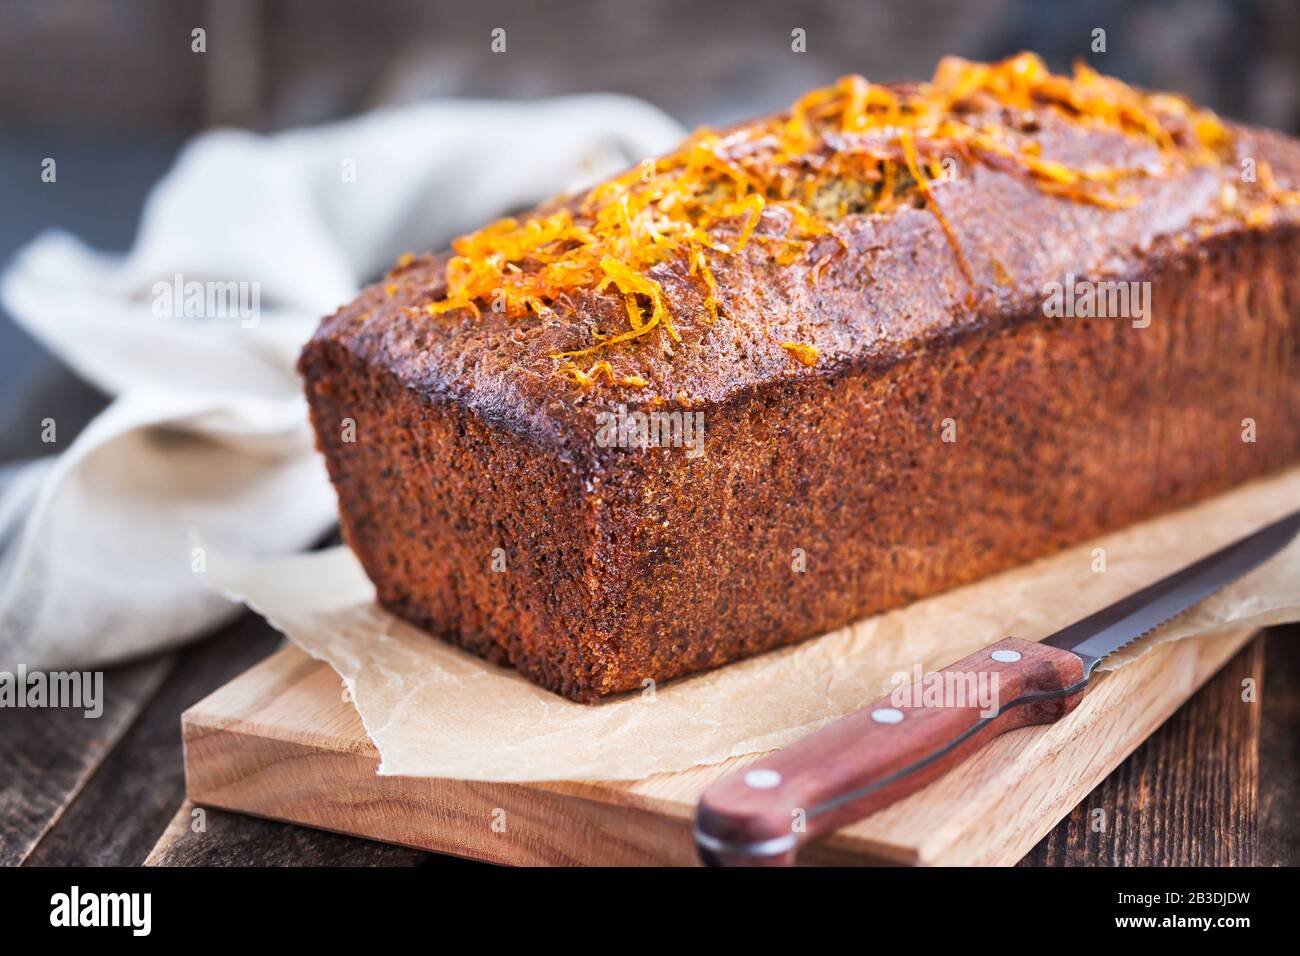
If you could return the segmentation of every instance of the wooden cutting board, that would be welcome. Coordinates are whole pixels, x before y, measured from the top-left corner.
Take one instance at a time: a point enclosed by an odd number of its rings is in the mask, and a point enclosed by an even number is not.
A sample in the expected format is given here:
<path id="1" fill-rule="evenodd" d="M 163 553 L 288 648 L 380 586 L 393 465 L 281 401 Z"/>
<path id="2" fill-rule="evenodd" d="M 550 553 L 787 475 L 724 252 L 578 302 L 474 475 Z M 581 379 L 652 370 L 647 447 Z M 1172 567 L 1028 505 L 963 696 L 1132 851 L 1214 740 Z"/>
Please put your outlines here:
<path id="1" fill-rule="evenodd" d="M 193 706 L 182 717 L 188 794 L 195 803 L 486 861 L 526 865 L 690 865 L 696 862 L 690 829 L 695 800 L 713 780 L 758 755 L 633 782 L 492 783 L 377 776 L 378 756 L 333 670 L 288 646 Z M 861 864 L 1008 865 L 1015 863 L 1247 641 L 1254 632 L 1241 630 L 1160 646 L 1117 672 L 1100 675 L 1078 708 L 1058 724 L 1017 730 L 998 738 L 960 768 L 894 806 L 843 829 L 805 852 L 800 862 Z"/>

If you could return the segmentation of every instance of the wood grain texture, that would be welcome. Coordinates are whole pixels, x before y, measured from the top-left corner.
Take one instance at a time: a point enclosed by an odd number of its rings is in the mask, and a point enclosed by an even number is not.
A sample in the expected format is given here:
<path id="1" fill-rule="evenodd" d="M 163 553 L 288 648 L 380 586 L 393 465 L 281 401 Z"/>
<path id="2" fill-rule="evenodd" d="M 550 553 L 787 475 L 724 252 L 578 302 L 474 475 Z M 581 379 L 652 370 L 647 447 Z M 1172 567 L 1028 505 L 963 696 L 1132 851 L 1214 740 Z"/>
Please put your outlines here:
<path id="1" fill-rule="evenodd" d="M 280 824 L 272 821 L 206 808 L 196 808 L 185 800 L 143 863 L 147 866 L 387 866 L 406 867 L 426 865 L 431 856 L 424 852 L 331 833 Z"/>
<path id="2" fill-rule="evenodd" d="M 260 619 L 246 615 L 210 639 L 150 661 L 147 666 L 164 669 L 163 674 L 139 695 L 129 721 L 95 766 L 93 775 L 68 798 L 55 825 L 48 828 L 23 860 L 26 865 L 80 865 L 137 864 L 144 859 L 184 798 L 179 717 L 191 701 L 237 674 L 272 651 L 283 639 Z M 24 775 L 18 789 L 21 800 L 30 801 L 32 790 L 45 777 L 44 772 Z M 24 746 L 34 764 L 45 766 L 49 756 L 29 740 Z M 75 733 L 64 738 L 68 747 L 85 745 Z"/>
<path id="3" fill-rule="evenodd" d="M 103 711 L 100 717 L 88 720 L 80 709 L 5 710 L 0 721 L 0 866 L 21 865 L 56 824 L 121 740 L 169 673 L 175 661 L 169 655 L 111 669 L 103 675 Z"/>
<path id="4" fill-rule="evenodd" d="M 1257 806 L 1258 815 L 1256 864 L 1263 866 L 1300 866 L 1300 624 L 1270 629 L 1264 642 L 1264 680 L 1260 680 L 1260 737 L 1258 742 L 1260 790 Z"/>
<path id="5" fill-rule="evenodd" d="M 1081 865 L 1140 866 L 1149 865 L 1222 866 L 1255 864 L 1256 797 L 1259 791 L 1258 747 L 1262 709 L 1259 694 L 1267 692 L 1264 680 L 1264 639 L 1253 640 L 1136 752 L 1065 818 L 1022 862 L 1026 865 Z M 1244 680 L 1255 681 L 1256 700 L 1243 700 Z"/>
<path id="6" fill-rule="evenodd" d="M 733 768 L 754 762 L 758 755 L 628 783 L 568 782 L 522 785 L 376 776 L 377 756 L 331 670 L 288 647 L 189 709 L 183 719 L 188 789 L 193 802 L 444 853 L 512 864 L 695 864 L 690 828 L 695 802 L 708 785 Z M 1115 674 L 1102 675 L 1072 715 L 1053 725 L 1016 730 L 999 738 L 957 770 L 891 807 L 836 832 L 801 856 L 800 863 L 1010 864 L 1017 861 L 1238 649 L 1250 635 L 1240 632 L 1162 646 Z"/>

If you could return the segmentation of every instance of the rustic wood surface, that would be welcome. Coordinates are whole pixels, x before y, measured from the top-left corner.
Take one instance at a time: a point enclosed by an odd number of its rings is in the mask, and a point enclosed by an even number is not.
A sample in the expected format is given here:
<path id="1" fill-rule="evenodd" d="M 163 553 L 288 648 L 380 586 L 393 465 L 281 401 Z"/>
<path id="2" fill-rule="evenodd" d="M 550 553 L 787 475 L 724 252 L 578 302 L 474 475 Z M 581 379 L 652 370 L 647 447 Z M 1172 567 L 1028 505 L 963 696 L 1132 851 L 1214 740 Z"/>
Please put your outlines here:
<path id="1" fill-rule="evenodd" d="M 5 864 L 62 865 L 138 864 L 147 854 L 185 796 L 178 716 L 195 699 L 272 652 L 282 642 L 279 635 L 249 614 L 232 625 L 211 638 L 181 650 L 108 670 L 104 678 L 106 705 L 101 719 L 85 719 L 79 710 L 30 710 L 5 712 L 0 730 L 0 858 Z"/>
<path id="2" fill-rule="evenodd" d="M 1256 804 L 1256 864 L 1264 866 L 1300 866 L 1300 700 L 1300 625 L 1270 630 L 1263 652 L 1262 702 L 1258 743 L 1254 749 L 1258 756 L 1259 789 Z"/>
<path id="3" fill-rule="evenodd" d="M 156 658 L 154 666 L 165 670 L 161 678 L 143 688 L 137 699 L 133 721 L 113 747 L 97 764 L 94 772 L 59 810 L 58 825 L 47 830 L 25 860 L 32 865 L 68 864 L 97 865 L 140 861 L 149 852 L 184 796 L 184 772 L 179 760 L 179 714 L 216 681 L 232 678 L 281 644 L 279 636 L 257 620 L 247 616 L 211 640 L 201 642 L 182 651 Z M 112 677 L 106 673 L 106 687 Z"/>
<path id="4" fill-rule="evenodd" d="M 1262 694 L 1272 698 L 1274 690 L 1263 686 L 1266 638 L 1251 642 L 1183 708 L 1065 818 L 1022 862 L 1026 865 L 1063 865 L 1084 863 L 1113 866 L 1170 865 L 1251 865 L 1257 862 L 1257 807 L 1259 802 Z M 1275 632 L 1270 642 L 1276 645 L 1296 638 L 1294 629 Z M 1244 681 L 1254 680 L 1257 698 L 1254 703 L 1243 700 Z"/>
<path id="5" fill-rule="evenodd" d="M 279 644 L 277 636 L 259 621 L 248 616 L 207 641 L 168 656 L 167 674 L 158 677 L 158 660 L 116 669 L 105 675 L 109 705 L 100 721 L 77 720 L 58 710 L 6 714 L 0 726 L 0 842 L 4 864 L 81 862 L 230 865 L 372 865 L 463 864 L 456 859 L 209 809 L 204 833 L 193 832 L 181 777 L 179 711 Z M 1274 628 L 1248 646 L 1046 836 L 1022 861 L 1023 865 L 1181 864 L 1205 861 L 1275 865 L 1300 865 L 1300 829 L 1294 812 L 1300 790 L 1300 625 Z M 110 795 L 129 769 L 141 777 L 130 792 L 151 794 L 138 808 Z M 1242 679 L 1254 678 L 1258 697 L 1253 705 L 1241 701 Z M 1106 827 L 1095 831 L 1092 816 L 1097 809 L 1107 812 Z"/>
<path id="6" fill-rule="evenodd" d="M 408 867 L 426 865 L 432 862 L 464 862 L 419 851 L 207 808 L 197 808 L 185 800 L 144 862 L 146 866 L 382 866 Z"/>
<path id="7" fill-rule="evenodd" d="M 189 797 L 196 803 L 477 859 L 516 864 L 691 864 L 697 861 L 689 831 L 697 799 L 718 778 L 759 758 L 755 754 L 717 765 L 623 783 L 571 782 L 504 784 L 377 776 L 378 757 L 353 708 L 341 697 L 333 670 L 288 647 L 193 706 L 182 717 Z M 800 862 L 1014 864 L 1243 645 L 1250 635 L 1239 633 L 1161 646 L 1118 672 L 1102 676 L 1068 720 L 998 737 L 941 780 L 865 819 L 849 824 L 800 854 Z"/>

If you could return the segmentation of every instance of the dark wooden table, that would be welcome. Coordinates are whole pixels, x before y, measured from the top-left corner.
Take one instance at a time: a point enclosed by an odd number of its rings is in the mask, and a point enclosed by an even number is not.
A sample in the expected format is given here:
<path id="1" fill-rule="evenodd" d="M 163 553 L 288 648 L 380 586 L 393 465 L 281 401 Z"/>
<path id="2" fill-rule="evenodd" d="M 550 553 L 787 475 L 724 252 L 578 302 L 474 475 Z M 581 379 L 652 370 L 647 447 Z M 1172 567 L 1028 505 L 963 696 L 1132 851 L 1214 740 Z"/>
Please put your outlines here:
<path id="1" fill-rule="evenodd" d="M 184 789 L 179 724 L 180 711 L 278 647 L 280 636 L 250 614 L 210 638 L 183 649 L 111 670 L 105 675 L 105 712 L 99 720 L 85 720 L 78 711 L 15 711 L 4 714 L 0 732 L 0 865 L 158 864 L 169 865 L 472 865 L 453 858 L 208 809 L 205 833 L 193 833 Z M 1251 643 L 1033 849 L 1021 865 L 1295 865 L 1300 862 L 1300 833 L 1295 812 L 1300 803 L 1300 625 L 1270 629 Z M 1255 700 L 1243 701 L 1243 681 L 1254 680 Z M 1105 827 L 1096 828 L 1097 810 L 1104 811 Z"/>

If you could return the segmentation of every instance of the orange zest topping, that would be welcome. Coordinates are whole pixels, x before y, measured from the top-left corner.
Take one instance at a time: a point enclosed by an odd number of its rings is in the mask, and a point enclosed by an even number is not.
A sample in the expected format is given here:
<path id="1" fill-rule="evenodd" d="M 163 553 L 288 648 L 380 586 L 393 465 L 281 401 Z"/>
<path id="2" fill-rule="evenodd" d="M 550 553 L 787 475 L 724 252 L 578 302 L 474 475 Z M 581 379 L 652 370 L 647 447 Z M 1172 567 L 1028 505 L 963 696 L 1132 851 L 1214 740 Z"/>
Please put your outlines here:
<path id="1" fill-rule="evenodd" d="M 793 358 L 803 365 L 811 367 L 817 364 L 820 353 L 816 347 L 808 344 L 789 341 L 780 343 L 781 347 L 787 351 Z"/>
<path id="2" fill-rule="evenodd" d="M 689 274 L 700 276 L 709 292 L 704 303 L 709 314 L 708 322 L 713 323 L 718 319 L 717 296 L 717 286 L 716 281 L 703 250 L 697 247 L 691 254 Z"/>
<path id="3" fill-rule="evenodd" d="M 1270 164 L 1262 160 L 1258 165 L 1257 170 L 1258 180 L 1266 195 L 1276 202 L 1286 205 L 1300 205 L 1300 190 L 1290 190 L 1283 188 L 1277 183 Z"/>
<path id="4" fill-rule="evenodd" d="M 600 361 L 593 364 L 585 371 L 571 361 L 561 367 L 561 372 L 569 377 L 580 385 L 589 386 L 603 377 L 609 384 L 618 384 L 630 387 L 645 387 L 650 383 L 641 376 L 632 375 L 617 377 L 609 361 Z"/>
<path id="5" fill-rule="evenodd" d="M 473 300 L 464 298 L 457 298 L 426 304 L 426 312 L 431 316 L 439 315 L 452 310 L 465 309 L 471 310 L 476 318 L 481 318 L 481 312 L 478 305 Z"/>
<path id="6" fill-rule="evenodd" d="M 728 306 L 715 272 L 729 257 L 762 257 L 783 264 L 803 262 L 814 285 L 831 258 L 821 240 L 833 236 L 848 251 L 835 223 L 846 216 L 887 214 L 911 204 L 923 205 L 936 219 L 974 298 L 977 276 L 940 201 L 945 172 L 955 160 L 983 163 L 1020 174 L 1047 194 L 1108 209 L 1126 208 L 1138 200 L 1124 185 L 1136 178 L 1226 161 L 1232 136 L 1216 116 L 1170 94 L 1140 92 L 1079 62 L 1071 76 L 1053 75 L 1036 55 L 1023 53 L 992 65 L 946 57 L 928 84 L 888 89 L 853 75 L 802 96 L 787 113 L 724 132 L 698 131 L 673 153 L 641 164 L 558 208 L 521 219 L 506 218 L 454 241 L 443 300 L 425 306 L 431 316 L 465 308 L 480 317 L 483 307 L 515 317 L 549 314 L 562 299 L 571 307 L 574 294 L 617 294 L 626 327 L 592 332 L 592 344 L 556 355 L 565 374 L 582 384 L 616 379 L 606 361 L 584 370 L 568 360 L 646 338 L 682 340 L 680 325 L 693 318 L 714 324 Z M 1033 111 L 1045 111 L 1077 124 L 1135 138 L 1155 148 L 1158 161 L 1139 167 L 1074 167 L 1042 154 L 1042 143 L 1034 135 Z M 795 362 L 813 366 L 820 355 L 813 345 L 779 342 Z M 695 285 L 702 307 L 665 289 L 687 289 Z M 1283 201 L 1295 195 L 1272 185 L 1272 192 Z M 1004 269 L 994 264 L 997 282 L 1009 281 Z"/>
<path id="7" fill-rule="evenodd" d="M 972 290 L 975 284 L 973 272 L 950 223 L 935 200 L 928 181 L 919 169 L 913 135 L 910 130 L 904 130 L 899 136 L 906 165 L 928 207 L 936 218 L 954 252 L 961 270 Z"/>

